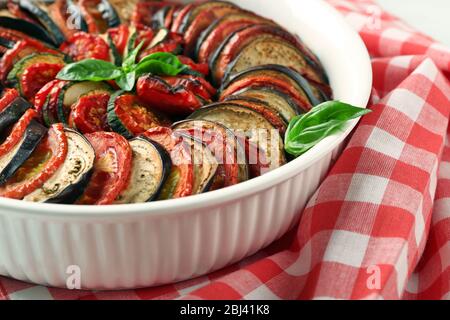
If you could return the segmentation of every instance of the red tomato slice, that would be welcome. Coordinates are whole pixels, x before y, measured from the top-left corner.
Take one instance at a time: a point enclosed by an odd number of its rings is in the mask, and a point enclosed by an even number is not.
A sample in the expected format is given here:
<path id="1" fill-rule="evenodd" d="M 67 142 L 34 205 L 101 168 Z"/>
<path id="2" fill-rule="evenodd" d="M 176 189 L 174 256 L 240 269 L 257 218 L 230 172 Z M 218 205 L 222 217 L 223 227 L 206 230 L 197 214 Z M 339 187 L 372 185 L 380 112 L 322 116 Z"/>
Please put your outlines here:
<path id="1" fill-rule="evenodd" d="M 59 80 L 53 80 L 49 82 L 39 90 L 35 96 L 34 101 L 34 107 L 40 116 L 41 114 L 42 116 L 42 109 L 46 101 L 46 100 L 52 89 L 60 83 L 65 83 L 65 81 Z"/>
<path id="2" fill-rule="evenodd" d="M 15 63 L 16 63 L 23 58 L 33 53 L 39 52 L 40 53 L 45 53 L 60 54 L 60 52 L 54 50 L 46 47 L 40 42 L 36 40 L 32 39 L 28 39 L 17 42 L 14 47 L 6 51 L 0 61 L 0 79 L 4 80 L 9 72 L 11 71 Z"/>
<path id="3" fill-rule="evenodd" d="M 18 91 L 15 89 L 6 89 L 3 95 L 0 100 L 0 112 L 1 112 L 8 107 L 8 105 L 16 99 L 19 95 Z"/>
<path id="4" fill-rule="evenodd" d="M 95 133 L 87 134 L 86 137 L 90 142 L 95 150 L 96 158 L 93 175 L 84 193 L 77 203 L 85 205 L 89 204 L 104 205 L 112 204 L 119 195 L 127 186 L 131 169 L 132 151 L 128 141 L 123 137 L 115 133 L 107 132 L 97 132 Z"/>
<path id="5" fill-rule="evenodd" d="M 135 47 L 137 47 L 141 42 L 145 42 L 144 43 L 142 48 L 147 48 L 150 44 L 154 37 L 154 33 L 152 29 L 144 25 L 136 25 L 136 29 L 137 35 L 135 42 Z"/>
<path id="6" fill-rule="evenodd" d="M 130 32 L 128 26 L 123 24 L 118 27 L 108 29 L 108 33 L 119 53 L 119 54 L 123 55 L 125 51 L 129 37 Z"/>
<path id="7" fill-rule="evenodd" d="M 101 4 L 101 0 L 80 0 L 79 5 L 83 16 L 87 24 L 89 33 L 104 33 L 108 27 L 106 22 L 103 18 L 101 12 L 99 11 L 99 7 Z"/>
<path id="8" fill-rule="evenodd" d="M 28 99 L 29 101 L 34 102 L 34 98 L 37 93 L 49 82 L 55 79 L 58 72 L 65 66 L 60 64 L 40 63 L 35 63 L 24 70 L 20 80 L 20 86 L 24 97 Z"/>
<path id="9" fill-rule="evenodd" d="M 179 53 L 180 49 L 180 45 L 178 43 L 172 42 L 163 42 L 151 48 L 147 49 L 144 50 L 139 56 L 139 60 L 141 60 L 147 56 L 158 52 L 163 52 L 176 54 Z"/>
<path id="10" fill-rule="evenodd" d="M 136 89 L 137 94 L 140 100 L 149 105 L 163 112 L 175 115 L 180 115 L 180 116 L 189 114 L 201 107 L 202 103 L 193 92 L 190 91 L 181 87 L 174 88 L 160 78 L 149 75 L 138 78 Z"/>
<path id="11" fill-rule="evenodd" d="M 216 89 L 203 78 L 189 75 L 183 75 L 185 76 L 167 77 L 162 78 L 173 87 L 180 86 L 185 88 L 185 89 L 190 91 L 206 100 L 211 100 L 216 93 Z"/>
<path id="12" fill-rule="evenodd" d="M 60 50 L 62 51 L 71 57 L 76 61 L 87 59 L 97 59 L 101 60 L 110 61 L 109 47 L 107 43 L 101 37 L 97 35 L 89 34 L 82 32 L 78 32 L 73 36 L 66 42 L 61 45 Z"/>
<path id="13" fill-rule="evenodd" d="M 139 100 L 134 94 L 124 94 L 115 99 L 115 111 L 116 115 L 129 132 L 135 136 L 140 134 L 152 128 L 159 127 L 165 124 L 165 125 L 170 126 L 170 124 L 143 104 Z"/>
<path id="14" fill-rule="evenodd" d="M 21 199 L 43 185 L 61 166 L 65 160 L 67 155 L 68 147 L 67 137 L 62 124 L 56 124 L 51 127 L 47 136 L 39 145 L 28 160 L 23 164 L 6 185 L 0 188 L 0 195 L 4 197 L 16 199 Z"/>
<path id="15" fill-rule="evenodd" d="M 193 191 L 194 177 L 194 168 L 189 148 L 184 144 L 182 138 L 174 136 L 171 129 L 162 127 L 150 129 L 142 135 L 158 143 L 166 149 L 170 154 L 172 162 L 172 171 L 162 191 L 161 195 L 162 199 L 171 199 L 180 198 L 192 195 Z"/>
<path id="16" fill-rule="evenodd" d="M 178 56 L 179 60 L 184 64 L 190 67 L 191 69 L 204 75 L 204 76 L 208 76 L 209 72 L 209 67 L 207 63 L 196 63 L 191 59 L 189 57 L 183 56 Z"/>
<path id="17" fill-rule="evenodd" d="M 69 120 L 69 125 L 75 128 L 84 134 L 102 131 L 109 131 L 109 127 L 107 121 L 107 108 L 110 97 L 110 94 L 106 93 L 100 93 L 98 94 L 88 95 L 80 97 L 79 100 L 70 108 L 72 109 Z"/>
<path id="18" fill-rule="evenodd" d="M 12 150 L 22 139 L 30 122 L 37 116 L 37 112 L 32 109 L 28 109 L 25 113 L 13 127 L 10 133 L 6 139 L 0 146 L 0 158 L 6 154 Z"/>

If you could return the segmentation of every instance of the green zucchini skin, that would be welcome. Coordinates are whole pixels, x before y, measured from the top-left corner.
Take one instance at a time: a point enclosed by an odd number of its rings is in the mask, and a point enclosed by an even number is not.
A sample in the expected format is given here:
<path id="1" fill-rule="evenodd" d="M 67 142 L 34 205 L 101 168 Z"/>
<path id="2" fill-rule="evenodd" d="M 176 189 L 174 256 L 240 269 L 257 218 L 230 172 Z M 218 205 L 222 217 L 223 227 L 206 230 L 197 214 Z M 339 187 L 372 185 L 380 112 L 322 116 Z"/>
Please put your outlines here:
<path id="1" fill-rule="evenodd" d="M 13 68 L 9 73 L 6 80 L 6 84 L 11 87 L 17 87 L 20 91 L 19 79 L 21 74 L 24 70 L 27 65 L 27 63 L 33 60 L 37 62 L 48 62 L 49 59 L 57 59 L 62 64 L 68 62 L 65 57 L 49 53 L 33 53 L 23 58 L 16 63 Z"/>
<path id="2" fill-rule="evenodd" d="M 107 114 L 107 120 L 110 127 L 113 131 L 123 136 L 128 139 L 130 139 L 135 138 L 133 134 L 129 132 L 125 125 L 121 122 L 120 118 L 117 115 L 115 111 L 115 103 L 116 99 L 126 92 L 122 90 L 113 94 L 110 99 L 108 103 Z"/>
<path id="3" fill-rule="evenodd" d="M 56 123 L 58 123 L 58 120 L 53 113 L 49 102 L 50 100 L 50 96 L 48 96 L 42 110 L 43 120 L 45 125 L 48 127 Z"/>
<path id="4" fill-rule="evenodd" d="M 46 12 L 37 6 L 36 4 L 29 0 L 19 0 L 19 5 L 21 9 L 27 12 L 32 16 L 36 18 L 44 27 L 52 38 L 54 44 L 59 47 L 62 43 L 66 41 L 66 39 L 63 33 Z"/>
<path id="5" fill-rule="evenodd" d="M 36 24 L 29 22 L 25 20 L 7 17 L 0 17 L 0 26 L 9 29 L 19 31 L 31 37 L 43 42 L 48 45 L 52 47 L 56 47 L 56 44 L 52 38 L 46 30 L 40 26 Z"/>
<path id="6" fill-rule="evenodd" d="M 0 133 L 4 133 L 10 126 L 16 123 L 27 110 L 31 108 L 31 104 L 27 101 L 21 97 L 18 97 L 12 101 L 0 114 Z"/>
<path id="7" fill-rule="evenodd" d="M 36 120 L 32 120 L 28 126 L 25 133 L 25 137 L 19 149 L 10 162 L 4 169 L 0 174 L 0 185 L 4 184 L 11 178 L 24 162 L 28 159 L 39 144 L 47 132 L 47 128 L 38 123 Z"/>
<path id="8" fill-rule="evenodd" d="M 83 81 L 81 82 L 70 82 L 65 85 L 64 86 L 58 96 L 58 99 L 56 109 L 56 116 L 57 114 L 56 122 L 59 122 L 68 125 L 68 117 L 66 113 L 66 106 L 64 105 L 65 95 L 70 88 L 75 85 L 89 82 L 90 84 L 95 85 L 99 84 L 101 82 L 95 82 Z M 90 90 L 88 90 L 78 96 L 80 97 L 93 91 L 101 89 L 99 88 L 94 88 L 94 87 Z M 105 83 L 100 84 L 104 89 L 110 91 L 111 87 Z"/>
<path id="9" fill-rule="evenodd" d="M 122 57 L 119 52 L 110 35 L 108 33 L 107 38 L 107 42 L 109 46 L 114 60 L 114 64 L 117 66 L 121 66 L 123 61 Z"/>

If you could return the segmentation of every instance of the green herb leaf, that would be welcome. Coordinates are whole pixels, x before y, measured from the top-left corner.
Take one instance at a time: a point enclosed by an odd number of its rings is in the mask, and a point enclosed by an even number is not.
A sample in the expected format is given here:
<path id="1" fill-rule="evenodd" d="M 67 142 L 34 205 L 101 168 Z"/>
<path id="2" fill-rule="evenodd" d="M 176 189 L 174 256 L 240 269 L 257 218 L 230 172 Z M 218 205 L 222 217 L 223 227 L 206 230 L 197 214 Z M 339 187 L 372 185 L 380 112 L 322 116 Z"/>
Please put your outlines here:
<path id="1" fill-rule="evenodd" d="M 57 78 L 61 80 L 76 81 L 95 81 L 112 80 L 120 77 L 122 73 L 120 68 L 109 62 L 101 60 L 91 59 L 86 59 L 81 61 L 73 63 L 67 65 L 58 73 Z"/>
<path id="2" fill-rule="evenodd" d="M 117 84 L 122 90 L 127 91 L 132 91 L 135 85 L 136 79 L 136 72 L 132 71 L 134 72 L 124 73 L 121 76 L 115 80 Z"/>
<path id="3" fill-rule="evenodd" d="M 144 58 L 136 65 L 135 69 L 137 73 L 137 76 L 147 73 L 151 73 L 155 75 L 164 75 L 173 76 L 177 75 L 189 67 L 185 65 L 173 54 L 160 52 L 152 54 Z"/>
<path id="4" fill-rule="evenodd" d="M 346 122 L 360 117 L 371 112 L 370 110 L 356 107 L 348 104 L 337 101 L 328 101 L 313 108 L 307 113 L 296 117 L 291 120 L 285 135 L 285 151 L 296 157 L 300 156 L 309 150 L 322 140 L 340 130 Z"/>
<path id="5" fill-rule="evenodd" d="M 133 67 L 135 64 L 137 56 L 141 50 L 144 44 L 144 41 L 142 41 L 134 50 L 130 52 L 123 62 L 122 66 L 124 69 Z"/>

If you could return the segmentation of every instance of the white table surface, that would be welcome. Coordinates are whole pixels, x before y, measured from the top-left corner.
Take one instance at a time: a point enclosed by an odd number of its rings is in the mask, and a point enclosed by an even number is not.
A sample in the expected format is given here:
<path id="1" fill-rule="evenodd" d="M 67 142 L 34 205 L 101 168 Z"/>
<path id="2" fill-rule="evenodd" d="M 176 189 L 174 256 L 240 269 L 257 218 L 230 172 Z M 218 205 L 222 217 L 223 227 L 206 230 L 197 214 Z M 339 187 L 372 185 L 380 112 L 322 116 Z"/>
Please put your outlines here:
<path id="1" fill-rule="evenodd" d="M 382 7 L 394 14 L 402 18 L 410 25 L 423 32 L 431 36 L 437 40 L 449 46 L 450 46 L 450 0 L 376 0 Z"/>

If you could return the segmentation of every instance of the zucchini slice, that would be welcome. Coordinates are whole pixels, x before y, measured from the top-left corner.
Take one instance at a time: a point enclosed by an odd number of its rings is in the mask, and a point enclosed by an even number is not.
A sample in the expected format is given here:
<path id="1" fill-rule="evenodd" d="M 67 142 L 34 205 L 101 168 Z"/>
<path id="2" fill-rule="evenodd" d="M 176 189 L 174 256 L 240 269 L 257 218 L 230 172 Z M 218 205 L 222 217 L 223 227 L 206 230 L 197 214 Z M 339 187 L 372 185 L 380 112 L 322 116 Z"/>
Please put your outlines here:
<path id="1" fill-rule="evenodd" d="M 20 81 L 21 77 L 26 69 L 30 66 L 37 63 L 43 63 L 58 64 L 65 65 L 66 61 L 63 57 L 58 55 L 47 53 L 34 53 L 23 58 L 17 62 L 13 68 L 9 73 L 6 80 L 8 86 L 20 87 Z"/>
<path id="2" fill-rule="evenodd" d="M 95 160 L 95 153 L 93 148 L 89 142 L 80 134 L 70 129 L 64 129 L 68 143 L 68 150 L 66 158 L 61 167 L 56 171 L 52 177 L 45 182 L 42 186 L 26 196 L 24 201 L 37 202 L 70 204 L 75 202 L 83 192 L 92 174 Z"/>
<path id="3" fill-rule="evenodd" d="M 32 120 L 28 126 L 23 137 L 17 145 L 0 159 L 0 185 L 5 184 L 9 178 L 13 176 L 16 172 L 22 165 L 31 155 L 36 148 L 47 132 L 47 128 L 44 127 L 35 120 Z"/>
<path id="4" fill-rule="evenodd" d="M 3 17 L 3 15 L 0 19 L 0 26 L 9 29 L 19 31 L 33 38 L 43 42 L 52 47 L 57 46 L 53 39 L 46 30 L 37 24 L 32 23 L 25 20 L 8 17 Z"/>
<path id="5" fill-rule="evenodd" d="M 69 116 L 71 110 L 71 106 L 78 101 L 79 97 L 87 94 L 90 92 L 94 92 L 98 91 L 109 92 L 111 91 L 111 87 L 107 84 L 102 82 L 83 81 L 85 82 L 70 82 L 65 85 L 61 90 L 58 97 L 57 106 L 57 116 L 60 123 L 68 124 Z"/>
<path id="6" fill-rule="evenodd" d="M 4 109 L 0 113 L 0 133 L 3 134 L 9 127 L 17 122 L 22 116 L 26 111 L 32 107 L 29 102 L 21 97 L 17 97 Z"/>
<path id="7" fill-rule="evenodd" d="M 19 0 L 19 4 L 20 8 L 30 14 L 34 18 L 40 22 L 44 28 L 52 38 L 53 42 L 56 46 L 60 46 L 66 39 L 64 35 L 60 29 L 54 21 L 50 17 L 47 13 L 32 1 L 30 0 Z"/>
<path id="8" fill-rule="evenodd" d="M 192 114 L 188 119 L 200 119 L 218 122 L 232 130 L 237 134 L 243 134 L 251 143 L 255 145 L 263 152 L 267 162 L 267 166 L 269 170 L 277 168 L 286 163 L 283 140 L 278 130 L 261 114 L 256 111 L 241 105 L 225 102 L 227 103 L 218 103 L 203 107 Z"/>
<path id="9" fill-rule="evenodd" d="M 215 176 L 218 171 L 218 163 L 215 157 L 212 153 L 208 146 L 202 142 L 188 135 L 180 134 L 179 135 L 183 140 L 190 148 L 191 158 L 192 159 L 194 180 L 193 189 L 192 195 L 208 192 L 213 184 Z M 177 135 L 177 132 L 174 133 Z"/>
<path id="10" fill-rule="evenodd" d="M 278 111 L 283 117 L 288 122 L 293 118 L 303 112 L 298 107 L 295 103 L 290 96 L 277 89 L 273 87 L 268 86 L 259 88 L 257 87 L 249 87 L 237 92 L 234 94 L 225 98 L 225 101 L 232 100 L 241 97 L 248 98 L 252 98 L 264 101 L 270 105 L 274 109 Z"/>
<path id="11" fill-rule="evenodd" d="M 147 138 L 141 136 L 134 139 L 129 142 L 133 153 L 132 166 L 128 186 L 119 196 L 115 202 L 116 204 L 143 203 L 151 201 L 158 197 L 163 185 L 166 181 L 171 170 L 172 165 L 169 153 L 163 147 Z"/>
<path id="12" fill-rule="evenodd" d="M 166 22 L 168 18 L 169 14 L 173 13 L 173 10 L 174 6 L 172 5 L 167 5 L 162 8 L 155 13 L 152 18 L 152 28 L 156 29 L 165 28 L 166 26 Z"/>
<path id="13" fill-rule="evenodd" d="M 163 126 L 166 121 L 160 114 L 157 114 L 140 101 L 136 95 L 122 91 L 118 91 L 112 95 L 108 103 L 107 116 L 108 124 L 113 131 L 129 139 L 141 134 L 152 128 Z"/>

